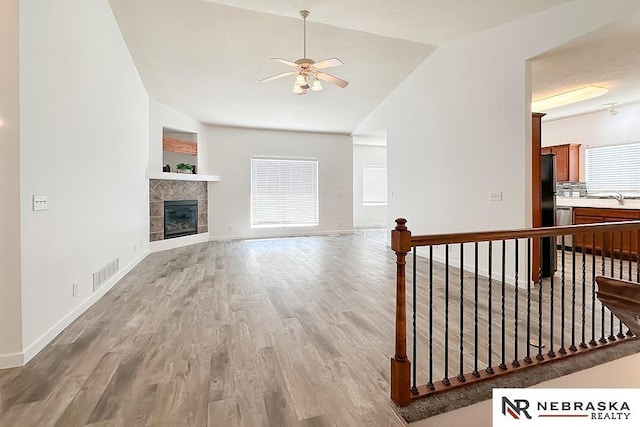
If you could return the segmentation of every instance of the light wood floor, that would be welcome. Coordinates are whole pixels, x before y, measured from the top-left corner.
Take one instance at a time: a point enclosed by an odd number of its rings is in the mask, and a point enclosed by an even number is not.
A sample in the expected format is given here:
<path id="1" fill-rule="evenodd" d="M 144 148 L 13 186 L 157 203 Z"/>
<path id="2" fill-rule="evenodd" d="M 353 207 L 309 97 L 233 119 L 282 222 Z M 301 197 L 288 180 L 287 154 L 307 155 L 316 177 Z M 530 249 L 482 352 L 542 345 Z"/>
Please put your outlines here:
<path id="1" fill-rule="evenodd" d="M 354 235 L 202 244 L 150 255 L 96 304 L 71 325 L 25 367 L 0 371 L 0 426 L 145 426 L 401 426 L 389 397 L 389 359 L 393 351 L 394 259 L 391 250 L 379 239 Z"/>
<path id="2" fill-rule="evenodd" d="M 394 350 L 395 258 L 382 232 L 369 231 L 355 235 L 207 243 L 150 255 L 107 294 L 23 368 L 0 371 L 0 426 L 7 426 L 387 426 L 402 426 L 389 399 L 389 360 Z M 418 355 L 418 384 L 427 383 L 426 317 L 428 305 L 424 260 L 420 260 Z M 435 275 L 434 381 L 442 379 L 444 355 L 442 267 Z M 456 269 L 451 269 L 449 366 L 452 382 L 458 372 L 459 339 L 456 331 L 460 316 Z M 464 371 L 473 370 L 473 287 L 466 285 L 464 303 Z M 488 347 L 487 293 L 484 283 L 481 290 L 479 369 L 486 368 Z M 493 365 L 500 363 L 500 284 L 494 283 L 493 306 Z M 527 346 L 525 339 L 526 292 L 520 291 L 518 317 L 520 326 L 519 347 L 521 358 Z M 507 337 L 513 337 L 515 288 L 507 284 Z M 532 322 L 537 322 L 537 291 L 532 292 Z M 549 294 L 543 290 L 543 300 L 547 317 Z M 591 299 L 587 299 L 587 322 L 590 326 Z M 554 318 L 559 316 L 559 299 L 556 294 Z M 512 350 L 514 340 L 510 338 L 506 351 Z M 408 328 L 411 337 L 411 313 L 409 309 Z M 546 329 L 542 341 L 549 343 Z M 473 281 L 465 272 L 467 285 Z"/>

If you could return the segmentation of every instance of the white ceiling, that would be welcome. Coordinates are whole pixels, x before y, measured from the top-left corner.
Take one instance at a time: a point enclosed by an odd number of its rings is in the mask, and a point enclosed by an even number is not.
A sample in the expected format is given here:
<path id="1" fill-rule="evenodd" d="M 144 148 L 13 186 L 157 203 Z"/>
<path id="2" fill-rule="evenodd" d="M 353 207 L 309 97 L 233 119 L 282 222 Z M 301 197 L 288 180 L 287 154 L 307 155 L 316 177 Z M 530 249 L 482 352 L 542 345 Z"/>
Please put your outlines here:
<path id="1" fill-rule="evenodd" d="M 153 98 L 206 124 L 246 127 L 339 133 L 348 134 L 423 61 L 441 44 L 555 6 L 568 0 L 297 0 L 109 0 L 115 15 L 149 95 Z M 638 69 L 638 44 L 631 41 L 629 33 L 637 38 L 640 26 L 629 24 L 599 31 L 535 58 L 533 62 L 533 98 L 581 85 L 607 82 L 611 94 L 598 99 L 598 104 L 639 99 L 637 74 L 629 71 Z M 290 70 L 286 65 L 270 61 L 271 57 L 281 57 L 294 61 L 302 56 L 302 21 L 298 12 L 302 9 L 311 10 L 307 28 L 307 56 L 317 61 L 334 57 L 340 58 L 345 64 L 327 71 L 350 82 L 346 90 L 325 83 L 323 92 L 299 96 L 290 93 L 294 76 L 266 83 L 257 83 L 260 79 Z M 548 118 L 570 115 L 578 111 L 566 107 L 549 113 Z"/>
<path id="2" fill-rule="evenodd" d="M 546 112 L 545 120 L 550 120 L 607 109 L 610 103 L 622 105 L 640 101 L 640 17 L 632 16 L 627 19 L 601 28 L 593 32 L 549 51 L 532 60 L 532 98 L 538 99 L 567 91 L 591 84 L 607 88 L 609 92 L 603 96 L 562 107 L 555 108 Z"/>

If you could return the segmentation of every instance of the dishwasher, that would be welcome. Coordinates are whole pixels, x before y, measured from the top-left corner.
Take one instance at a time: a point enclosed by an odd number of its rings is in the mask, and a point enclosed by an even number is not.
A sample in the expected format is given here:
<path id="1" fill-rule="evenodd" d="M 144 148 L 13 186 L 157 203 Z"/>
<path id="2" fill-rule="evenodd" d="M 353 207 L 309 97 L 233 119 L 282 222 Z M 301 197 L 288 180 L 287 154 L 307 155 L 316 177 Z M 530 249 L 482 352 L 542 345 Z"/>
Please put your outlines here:
<path id="1" fill-rule="evenodd" d="M 573 225 L 573 208 L 565 206 L 557 206 L 556 209 L 556 226 L 568 226 Z M 564 239 L 564 243 L 565 247 L 572 248 L 572 235 L 566 235 Z M 557 236 L 557 245 L 560 249 L 562 245 L 562 236 Z"/>

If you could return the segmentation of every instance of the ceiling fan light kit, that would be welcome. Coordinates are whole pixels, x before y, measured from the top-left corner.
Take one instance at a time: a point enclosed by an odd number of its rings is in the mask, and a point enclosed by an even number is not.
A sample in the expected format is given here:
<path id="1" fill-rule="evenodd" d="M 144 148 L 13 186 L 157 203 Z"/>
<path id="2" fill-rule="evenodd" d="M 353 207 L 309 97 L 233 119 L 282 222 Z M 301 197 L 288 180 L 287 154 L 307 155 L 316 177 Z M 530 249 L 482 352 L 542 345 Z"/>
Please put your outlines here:
<path id="1" fill-rule="evenodd" d="M 306 19 L 309 15 L 309 11 L 303 9 L 300 14 L 304 21 L 303 28 L 303 58 L 296 60 L 295 62 L 280 58 L 272 58 L 272 60 L 294 67 L 295 71 L 286 72 L 260 80 L 260 82 L 266 82 L 288 76 L 293 75 L 297 75 L 291 92 L 298 95 L 305 95 L 309 89 L 315 92 L 323 90 L 321 80 L 331 83 L 339 87 L 344 88 L 348 85 L 348 82 L 332 75 L 319 71 L 327 68 L 341 65 L 344 63 L 336 58 L 327 59 L 316 63 L 315 61 L 306 57 Z"/>

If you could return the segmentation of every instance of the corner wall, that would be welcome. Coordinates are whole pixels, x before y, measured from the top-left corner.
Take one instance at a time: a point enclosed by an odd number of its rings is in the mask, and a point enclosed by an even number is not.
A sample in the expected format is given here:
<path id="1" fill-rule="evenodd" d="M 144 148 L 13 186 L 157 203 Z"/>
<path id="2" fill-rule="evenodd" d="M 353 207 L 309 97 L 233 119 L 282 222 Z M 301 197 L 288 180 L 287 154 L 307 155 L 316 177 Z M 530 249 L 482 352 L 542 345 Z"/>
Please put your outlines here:
<path id="1" fill-rule="evenodd" d="M 0 195 L 3 201 L 3 206 L 0 210 L 0 224 L 2 224 L 2 237 L 0 241 L 0 326 L 0 368 L 18 365 L 21 361 L 22 342 L 21 328 L 20 219 L 20 128 L 19 101 L 19 73 L 18 0 L 7 0 L 0 2 L 0 151 L 3 165 L 0 169 Z"/>
<path id="2" fill-rule="evenodd" d="M 207 131 L 209 173 L 221 176 L 221 182 L 209 183 L 209 231 L 211 238 L 218 239 L 271 237 L 283 236 L 351 232 L 353 227 L 353 195 L 352 172 L 353 152 L 352 137 L 343 135 L 325 134 L 214 127 L 209 127 Z M 319 172 L 319 225 L 315 227 L 259 228 L 252 229 L 250 225 L 250 159 L 252 155 L 265 156 L 318 158 Z"/>
<path id="3" fill-rule="evenodd" d="M 148 184 L 144 174 L 148 156 L 148 98 L 107 0 L 21 0 L 20 5 L 20 31 L 21 195 L 23 350 L 27 361 L 115 283 L 118 278 L 143 258 L 148 248 L 149 225 Z M 121 271 L 94 293 L 92 274 L 117 256 Z M 48 196 L 49 210 L 33 212 L 30 206 L 33 194 Z M 77 296 L 71 295 L 74 281 L 78 284 Z"/>

